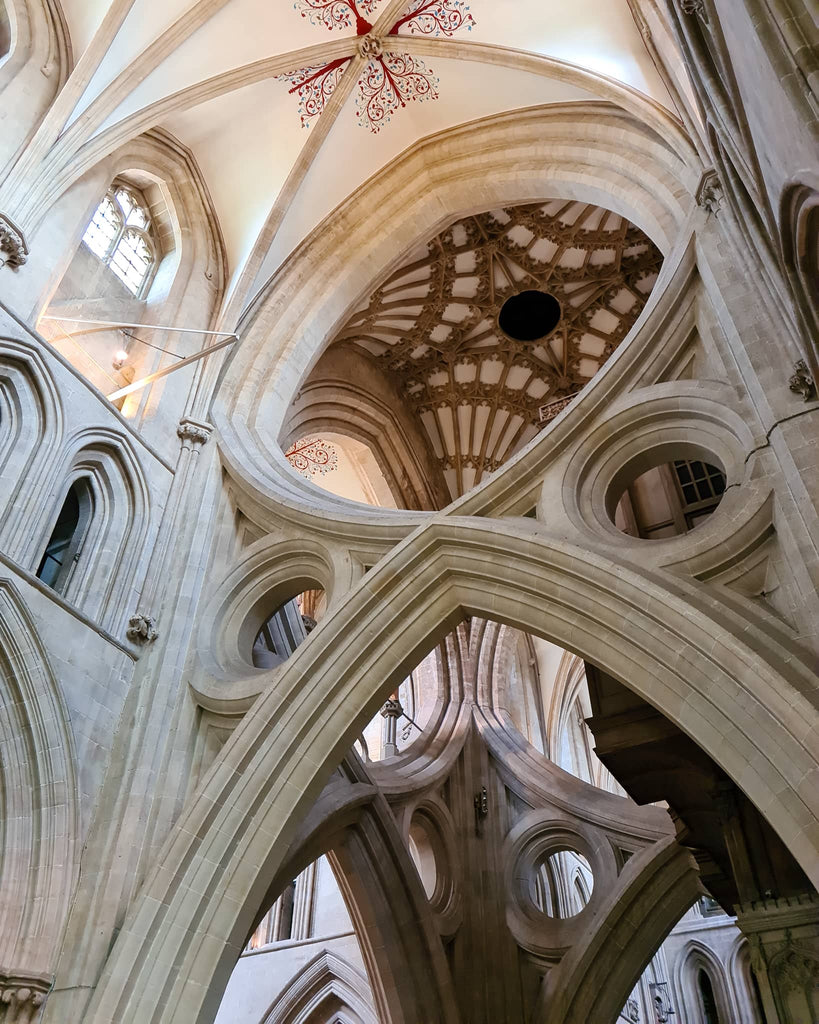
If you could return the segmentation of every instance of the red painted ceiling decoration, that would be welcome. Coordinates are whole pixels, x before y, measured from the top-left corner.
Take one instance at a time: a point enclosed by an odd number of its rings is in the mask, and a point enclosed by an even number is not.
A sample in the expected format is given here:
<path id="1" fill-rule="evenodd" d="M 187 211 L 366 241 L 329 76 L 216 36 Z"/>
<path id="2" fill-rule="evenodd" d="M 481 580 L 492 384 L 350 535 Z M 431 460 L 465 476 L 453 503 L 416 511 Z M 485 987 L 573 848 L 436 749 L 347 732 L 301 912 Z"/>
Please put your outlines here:
<path id="1" fill-rule="evenodd" d="M 379 0 L 297 0 L 293 7 L 314 25 L 322 25 L 328 29 L 355 29 L 356 35 L 364 38 L 358 50 L 368 60 L 358 81 L 357 107 L 359 124 L 377 133 L 396 111 L 411 102 L 438 98 L 438 79 L 422 60 L 409 54 L 384 49 L 382 41 L 370 35 Z M 466 0 L 410 0 L 407 11 L 392 26 L 387 35 L 398 37 L 400 32 L 433 36 L 451 36 L 464 26 L 469 31 L 475 23 Z M 291 84 L 290 93 L 298 93 L 300 118 L 304 127 L 323 111 L 351 60 L 351 56 L 320 65 L 297 69 L 277 77 Z"/>
<path id="2" fill-rule="evenodd" d="M 285 452 L 285 456 L 293 467 L 304 476 L 324 474 L 338 468 L 338 456 L 335 447 L 324 439 L 312 437 L 306 437 L 297 441 Z"/>

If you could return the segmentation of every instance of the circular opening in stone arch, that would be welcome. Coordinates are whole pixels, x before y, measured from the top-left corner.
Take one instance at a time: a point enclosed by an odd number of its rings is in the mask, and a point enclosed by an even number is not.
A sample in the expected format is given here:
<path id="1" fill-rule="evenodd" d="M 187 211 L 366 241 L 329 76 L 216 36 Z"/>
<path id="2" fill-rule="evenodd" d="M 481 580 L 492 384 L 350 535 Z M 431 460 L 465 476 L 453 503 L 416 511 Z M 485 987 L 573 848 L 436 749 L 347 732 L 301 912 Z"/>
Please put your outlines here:
<path id="1" fill-rule="evenodd" d="M 529 289 L 510 296 L 504 303 L 498 315 L 498 323 L 504 333 L 515 340 L 527 342 L 539 340 L 552 332 L 561 320 L 562 312 L 560 302 L 550 293 L 534 289 Z"/>
<path id="2" fill-rule="evenodd" d="M 588 859 L 576 850 L 566 848 L 550 851 L 539 859 L 530 882 L 531 895 L 536 907 L 548 917 L 567 920 L 581 913 L 590 900 L 594 886 L 594 876 Z"/>

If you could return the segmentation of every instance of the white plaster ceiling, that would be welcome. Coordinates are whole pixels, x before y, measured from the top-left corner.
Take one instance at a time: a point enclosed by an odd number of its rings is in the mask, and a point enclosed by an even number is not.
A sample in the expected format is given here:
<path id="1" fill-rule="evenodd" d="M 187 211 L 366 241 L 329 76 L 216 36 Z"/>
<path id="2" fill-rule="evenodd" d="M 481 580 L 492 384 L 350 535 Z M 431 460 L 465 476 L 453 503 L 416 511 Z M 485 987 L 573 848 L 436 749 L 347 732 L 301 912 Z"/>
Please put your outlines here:
<path id="1" fill-rule="evenodd" d="M 246 269 L 240 290 L 248 297 L 326 214 L 371 175 L 420 138 L 481 116 L 532 105 L 585 99 L 606 94 L 607 78 L 667 106 L 671 104 L 624 0 L 470 0 L 468 9 L 458 0 L 358 0 L 358 12 L 375 25 L 388 53 L 407 52 L 435 74 L 437 98 L 399 107 L 377 134 L 359 123 L 356 84 L 367 65 L 358 57 L 355 22 L 328 30 L 320 10 L 305 18 L 304 7 L 335 3 L 343 16 L 346 0 L 135 0 L 112 40 L 101 40 L 107 5 L 99 0 L 62 0 L 76 62 L 87 49 L 95 69 L 69 120 L 74 147 L 107 151 L 148 128 L 162 126 L 193 151 L 209 187 L 226 242 L 230 274 L 235 285 L 252 256 L 252 269 Z M 278 75 L 352 56 L 347 83 L 341 73 L 338 99 L 349 89 L 345 102 L 330 106 L 302 127 L 298 97 Z M 386 34 L 397 19 L 422 8 L 462 20 L 456 30 L 426 36 L 405 23 L 396 37 Z M 548 61 L 532 62 L 527 53 L 567 61 L 598 74 L 586 89 L 566 82 Z M 291 179 L 287 201 L 276 201 L 289 175 Z M 272 221 L 260 242 L 257 236 L 272 213 Z M 120 10 L 128 8 L 128 0 L 114 0 Z"/>

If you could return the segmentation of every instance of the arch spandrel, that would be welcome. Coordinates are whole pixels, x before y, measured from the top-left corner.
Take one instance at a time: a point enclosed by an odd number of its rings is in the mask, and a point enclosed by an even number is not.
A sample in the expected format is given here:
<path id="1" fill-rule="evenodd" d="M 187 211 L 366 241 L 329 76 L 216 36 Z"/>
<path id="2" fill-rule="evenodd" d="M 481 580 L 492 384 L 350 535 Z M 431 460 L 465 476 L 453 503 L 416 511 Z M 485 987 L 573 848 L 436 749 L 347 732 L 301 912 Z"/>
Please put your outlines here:
<path id="1" fill-rule="evenodd" d="M 170 835 L 158 867 L 123 928 L 89 1013 L 92 1022 L 158 1020 L 195 1021 L 206 999 L 218 999 L 261 894 L 284 856 L 295 826 L 385 693 L 465 612 L 503 621 L 565 647 L 620 678 L 707 749 L 763 812 L 810 876 L 819 876 L 817 757 L 802 745 L 805 733 L 818 725 L 816 708 L 797 691 L 809 692 L 811 671 L 775 647 L 764 658 L 696 603 L 696 591 L 681 583 L 674 593 L 651 574 L 619 567 L 601 556 L 498 523 L 439 519 L 400 545 L 355 590 L 347 603 L 318 627 L 252 709 L 225 748 L 224 755 Z M 167 921 L 160 934 L 151 923 L 160 911 Z"/>

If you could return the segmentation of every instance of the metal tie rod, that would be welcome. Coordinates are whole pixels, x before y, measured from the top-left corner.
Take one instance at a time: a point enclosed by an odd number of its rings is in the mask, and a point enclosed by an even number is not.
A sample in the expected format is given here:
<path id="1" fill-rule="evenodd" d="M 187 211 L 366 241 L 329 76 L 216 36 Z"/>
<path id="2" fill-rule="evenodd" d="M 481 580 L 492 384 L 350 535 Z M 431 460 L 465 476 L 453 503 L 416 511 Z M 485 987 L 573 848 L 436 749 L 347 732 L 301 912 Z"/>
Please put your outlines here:
<path id="1" fill-rule="evenodd" d="M 209 346 L 199 352 L 187 357 L 181 358 L 178 362 L 139 379 L 107 395 L 107 399 L 112 402 L 137 391 L 151 383 L 183 367 L 206 357 L 238 340 L 238 336 L 233 332 L 219 331 L 138 323 L 99 320 L 47 315 L 43 315 L 40 319 L 54 321 L 121 328 L 139 328 L 161 330 L 182 333 L 192 333 L 220 337 L 224 339 Z"/>

